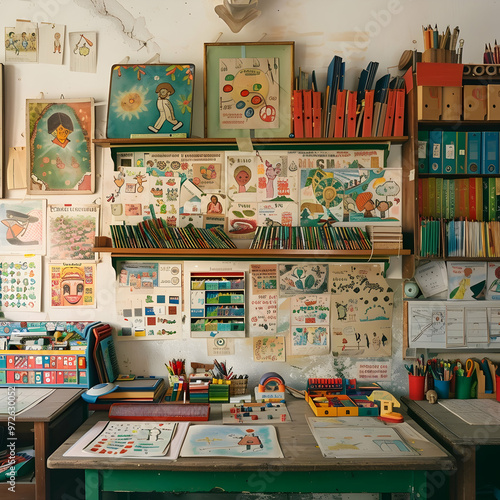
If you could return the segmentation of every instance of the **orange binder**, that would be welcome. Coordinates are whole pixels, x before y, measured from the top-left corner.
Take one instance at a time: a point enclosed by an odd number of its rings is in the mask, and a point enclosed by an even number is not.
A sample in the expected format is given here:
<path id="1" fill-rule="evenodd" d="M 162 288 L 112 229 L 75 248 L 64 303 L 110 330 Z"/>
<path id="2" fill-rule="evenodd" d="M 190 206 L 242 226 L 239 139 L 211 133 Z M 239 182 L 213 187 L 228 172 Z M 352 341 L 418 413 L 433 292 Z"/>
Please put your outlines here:
<path id="1" fill-rule="evenodd" d="M 395 89 L 389 89 L 388 94 L 387 109 L 386 114 L 383 131 L 383 136 L 388 137 L 392 135 L 393 126 L 394 124 L 394 117 L 396 101 L 396 96 Z"/>
<path id="2" fill-rule="evenodd" d="M 337 90 L 336 112 L 334 136 L 335 138 L 344 136 L 344 125 L 346 106 L 346 98 L 347 90 Z"/>
<path id="3" fill-rule="evenodd" d="M 347 122 L 346 131 L 347 129 L 346 137 L 356 137 L 356 122 L 357 112 L 356 114 L 357 108 L 357 91 L 348 91 L 347 102 Z"/>
<path id="4" fill-rule="evenodd" d="M 295 138 L 304 138 L 304 127 L 303 102 L 303 98 L 302 91 L 298 90 L 293 90 L 293 112 L 294 134 Z"/>
<path id="5" fill-rule="evenodd" d="M 362 137 L 371 137 L 372 135 L 373 108 L 374 102 L 374 90 L 365 90 L 365 100 L 364 115 L 362 133 Z"/>
<path id="6" fill-rule="evenodd" d="M 321 96 L 321 92 L 317 91 L 313 91 L 312 96 L 313 132 L 313 137 L 322 137 L 322 119 Z"/>
<path id="7" fill-rule="evenodd" d="M 396 104 L 394 118 L 394 131 L 393 135 L 396 137 L 400 137 L 404 135 L 404 122 L 405 100 L 405 89 L 396 89 Z"/>
<path id="8" fill-rule="evenodd" d="M 312 90 L 303 90 L 303 99 L 304 121 L 304 136 L 307 138 L 313 138 L 313 123 L 312 118 L 313 120 L 312 111 Z"/>

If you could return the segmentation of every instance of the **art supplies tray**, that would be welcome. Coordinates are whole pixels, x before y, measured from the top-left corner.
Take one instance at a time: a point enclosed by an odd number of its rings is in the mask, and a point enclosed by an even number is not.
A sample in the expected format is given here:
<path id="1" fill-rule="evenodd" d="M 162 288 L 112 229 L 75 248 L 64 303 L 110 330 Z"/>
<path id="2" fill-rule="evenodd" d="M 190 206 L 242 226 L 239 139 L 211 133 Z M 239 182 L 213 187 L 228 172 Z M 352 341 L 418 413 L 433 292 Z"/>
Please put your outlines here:
<path id="1" fill-rule="evenodd" d="M 359 416 L 358 406 L 346 395 L 333 395 L 328 391 L 306 391 L 305 398 L 316 416 Z"/>
<path id="2" fill-rule="evenodd" d="M 209 421 L 210 404 L 162 404 L 148 403 L 144 404 L 116 403 L 111 405 L 109 412 L 109 420 L 117 420 L 166 421 Z"/>

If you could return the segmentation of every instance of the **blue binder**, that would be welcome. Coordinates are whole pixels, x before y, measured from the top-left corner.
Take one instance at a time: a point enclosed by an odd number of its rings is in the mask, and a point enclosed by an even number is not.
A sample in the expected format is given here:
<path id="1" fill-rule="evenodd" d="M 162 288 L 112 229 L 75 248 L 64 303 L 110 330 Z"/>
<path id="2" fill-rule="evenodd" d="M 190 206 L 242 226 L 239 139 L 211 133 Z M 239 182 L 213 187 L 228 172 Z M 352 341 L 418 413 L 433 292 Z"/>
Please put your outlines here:
<path id="1" fill-rule="evenodd" d="M 467 173 L 478 174 L 481 172 L 481 132 L 467 132 Z"/>
<path id="2" fill-rule="evenodd" d="M 499 133 L 495 131 L 484 131 L 482 134 L 482 139 L 481 174 L 497 174 L 500 172 L 499 163 Z"/>
<path id="3" fill-rule="evenodd" d="M 456 160 L 457 150 L 457 133 L 453 131 L 444 131 L 442 135 L 442 140 L 443 144 L 442 148 L 443 162 L 443 173 L 448 174 L 453 174 L 457 173 L 457 164 Z"/>
<path id="4" fill-rule="evenodd" d="M 429 132 L 429 173 L 443 173 L 443 164 L 442 141 L 442 131 L 433 130 Z"/>

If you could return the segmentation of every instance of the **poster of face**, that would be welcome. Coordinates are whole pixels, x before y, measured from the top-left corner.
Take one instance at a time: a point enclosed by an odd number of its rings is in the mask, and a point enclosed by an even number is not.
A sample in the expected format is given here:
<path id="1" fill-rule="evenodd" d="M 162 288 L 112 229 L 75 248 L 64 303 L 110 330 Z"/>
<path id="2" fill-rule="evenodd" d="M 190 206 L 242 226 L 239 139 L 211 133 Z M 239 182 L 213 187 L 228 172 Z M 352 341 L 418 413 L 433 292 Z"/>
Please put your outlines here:
<path id="1" fill-rule="evenodd" d="M 95 277 L 96 265 L 79 263 L 67 264 L 52 264 L 49 266 L 51 289 L 51 307 L 96 307 L 95 296 Z"/>

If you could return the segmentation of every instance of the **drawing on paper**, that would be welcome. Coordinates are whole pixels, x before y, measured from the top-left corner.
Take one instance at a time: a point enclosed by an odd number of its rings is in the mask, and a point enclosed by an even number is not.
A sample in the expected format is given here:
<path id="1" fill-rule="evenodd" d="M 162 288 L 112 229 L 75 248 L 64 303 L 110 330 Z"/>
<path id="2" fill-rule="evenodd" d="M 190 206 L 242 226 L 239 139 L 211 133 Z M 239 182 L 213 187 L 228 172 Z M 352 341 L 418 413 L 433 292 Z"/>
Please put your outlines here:
<path id="1" fill-rule="evenodd" d="M 302 293 L 313 294 L 323 293 L 327 291 L 328 279 L 328 265 L 320 264 L 307 264 L 299 266 L 288 264 L 279 264 L 279 280 L 280 294 L 285 295 L 304 294 Z"/>
<path id="2" fill-rule="evenodd" d="M 477 300 L 485 298 L 486 276 L 486 263 L 455 263 L 447 262 L 448 280 L 448 294 L 449 299 L 460 300 L 476 299 Z"/>
<path id="3" fill-rule="evenodd" d="M 85 264 L 75 263 L 73 264 L 50 265 L 51 299 L 51 307 L 96 307 L 95 300 L 95 264 Z"/>
<path id="4" fill-rule="evenodd" d="M 269 337 L 267 336 L 253 337 L 253 345 L 254 361 L 271 361 L 276 362 L 281 361 L 285 362 L 285 337 L 281 336 L 275 336 Z"/>

